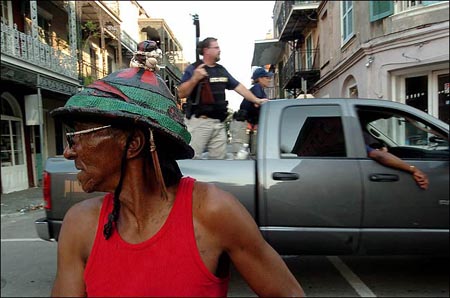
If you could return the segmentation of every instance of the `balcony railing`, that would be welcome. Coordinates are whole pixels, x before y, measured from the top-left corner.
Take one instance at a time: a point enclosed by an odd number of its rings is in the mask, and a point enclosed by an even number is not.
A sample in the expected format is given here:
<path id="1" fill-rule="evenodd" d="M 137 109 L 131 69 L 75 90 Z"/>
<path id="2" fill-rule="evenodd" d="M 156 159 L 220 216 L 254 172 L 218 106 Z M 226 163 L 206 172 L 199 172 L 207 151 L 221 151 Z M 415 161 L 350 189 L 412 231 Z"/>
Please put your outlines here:
<path id="1" fill-rule="evenodd" d="M 311 50 L 296 51 L 292 52 L 284 66 L 281 75 L 281 85 L 286 89 L 297 88 L 300 86 L 300 82 L 294 82 L 296 79 L 296 77 L 304 77 L 307 81 L 311 76 L 315 77 L 320 71 L 318 67 L 317 67 L 319 59 L 319 53 L 318 49 L 313 49 Z"/>
<path id="2" fill-rule="evenodd" d="M 107 73 L 95 64 L 85 60 L 80 60 L 79 63 L 79 68 L 81 79 L 82 77 L 83 85 L 85 86 L 89 85 L 96 80 L 104 77 L 108 74 Z"/>
<path id="3" fill-rule="evenodd" d="M 276 93 L 275 87 L 266 87 L 268 88 L 264 88 L 264 90 L 266 94 L 268 99 L 275 99 Z"/>
<path id="4" fill-rule="evenodd" d="M 136 51 L 137 51 L 137 47 L 138 43 L 129 35 L 123 30 L 121 32 L 121 37 L 120 35 L 121 42 L 127 49 L 133 53 Z"/>
<path id="5" fill-rule="evenodd" d="M 295 7 L 301 8 L 303 7 L 307 8 L 313 4 L 317 4 L 321 2 L 322 1 L 300 1 L 296 0 L 298 1 L 283 1 L 280 8 L 278 16 L 276 16 L 276 26 L 279 36 L 283 35 L 283 30 L 286 24 L 289 20 L 289 17 L 294 6 Z"/>
<path id="6" fill-rule="evenodd" d="M 112 12 L 117 16 L 120 16 L 120 9 L 118 1 L 102 1 L 100 2 L 104 5 Z"/>
<path id="7" fill-rule="evenodd" d="M 19 31 L 15 23 L 12 27 L 6 24 L 2 20 L 1 25 L 1 35 L 0 39 L 1 45 L 1 53 L 21 60 L 54 72 L 59 75 L 64 75 L 68 77 L 76 79 L 78 78 L 77 67 L 77 62 L 76 55 L 70 55 L 67 46 L 60 47 L 58 39 L 55 35 L 49 36 L 49 43 L 55 42 L 53 45 L 47 44 L 39 39 L 33 39 L 32 36 Z"/>
<path id="8" fill-rule="evenodd" d="M 281 33 L 288 18 L 293 5 L 295 1 L 283 1 L 282 5 L 281 3 L 281 8 L 279 12 L 279 14 L 276 19 L 276 26 L 279 33 L 281 34 Z"/>
<path id="9" fill-rule="evenodd" d="M 182 74 L 181 70 L 176 66 L 176 62 L 169 58 L 169 57 L 165 55 L 164 54 L 161 62 L 161 66 L 164 68 L 170 69 L 169 70 L 170 72 L 178 78 L 181 78 Z"/>

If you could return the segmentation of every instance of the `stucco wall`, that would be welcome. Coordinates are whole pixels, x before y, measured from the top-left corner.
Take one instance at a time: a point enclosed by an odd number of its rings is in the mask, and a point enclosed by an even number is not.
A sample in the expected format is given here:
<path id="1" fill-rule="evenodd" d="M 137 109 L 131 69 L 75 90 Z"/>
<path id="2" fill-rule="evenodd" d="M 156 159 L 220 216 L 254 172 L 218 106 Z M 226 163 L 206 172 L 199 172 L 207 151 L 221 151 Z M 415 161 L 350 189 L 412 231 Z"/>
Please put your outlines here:
<path id="1" fill-rule="evenodd" d="M 369 2 L 363 1 L 353 2 L 354 36 L 343 46 L 341 39 L 341 2 L 328 1 L 320 8 L 318 22 L 318 29 L 320 36 L 320 56 L 321 78 L 316 84 L 317 89 L 314 95 L 318 97 L 341 97 L 347 95 L 343 88 L 344 82 L 350 75 L 355 78 L 358 88 L 359 97 L 378 98 L 388 98 L 392 96 L 390 73 L 395 70 L 407 68 L 422 67 L 433 70 L 433 66 L 448 60 L 449 41 L 448 24 L 448 2 L 437 3 L 426 7 L 422 6 L 403 12 L 397 13 L 375 22 L 370 22 L 369 7 Z M 372 61 L 367 65 L 370 56 Z"/>

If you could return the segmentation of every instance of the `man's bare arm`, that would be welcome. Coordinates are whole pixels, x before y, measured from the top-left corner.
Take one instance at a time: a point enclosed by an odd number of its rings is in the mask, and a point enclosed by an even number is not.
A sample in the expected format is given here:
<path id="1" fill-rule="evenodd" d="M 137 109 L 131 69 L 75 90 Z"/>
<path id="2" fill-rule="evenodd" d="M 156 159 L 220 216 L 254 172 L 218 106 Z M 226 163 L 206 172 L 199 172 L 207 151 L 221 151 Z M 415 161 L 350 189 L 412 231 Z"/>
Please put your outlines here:
<path id="1" fill-rule="evenodd" d="M 427 189 L 429 184 L 427 176 L 419 169 L 413 166 L 411 166 L 401 159 L 394 155 L 384 150 L 378 150 L 376 149 L 369 152 L 368 155 L 369 157 L 386 166 L 398 169 L 412 174 L 414 179 L 420 188 Z"/>
<path id="2" fill-rule="evenodd" d="M 83 201 L 75 205 L 66 213 L 59 236 L 58 243 L 57 270 L 56 276 L 51 295 L 53 297 L 62 297 L 66 296 L 75 297 L 82 297 L 86 296 L 84 278 L 84 274 L 85 264 L 91 249 L 92 243 L 95 236 L 98 217 L 94 215 L 98 212 L 98 208 L 93 207 L 102 199 L 91 199 Z"/>

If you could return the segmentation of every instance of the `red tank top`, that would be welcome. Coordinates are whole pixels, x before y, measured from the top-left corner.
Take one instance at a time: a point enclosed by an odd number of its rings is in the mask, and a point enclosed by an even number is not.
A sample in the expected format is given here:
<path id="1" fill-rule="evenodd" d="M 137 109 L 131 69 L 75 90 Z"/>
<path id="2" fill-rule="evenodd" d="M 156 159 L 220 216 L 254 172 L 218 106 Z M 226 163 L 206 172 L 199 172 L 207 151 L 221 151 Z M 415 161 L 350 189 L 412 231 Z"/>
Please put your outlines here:
<path id="1" fill-rule="evenodd" d="M 189 176 L 181 179 L 173 206 L 166 221 L 158 232 L 148 240 L 138 244 L 131 244 L 124 241 L 116 229 L 109 240 L 105 240 L 103 234 L 103 227 L 113 206 L 113 194 L 108 194 L 104 197 L 94 244 L 85 269 L 84 275 L 87 295 L 92 296 L 193 296 L 226 296 L 230 277 L 223 279 L 219 278 L 210 272 L 204 264 L 198 251 L 194 234 L 192 208 L 192 193 L 195 180 Z"/>

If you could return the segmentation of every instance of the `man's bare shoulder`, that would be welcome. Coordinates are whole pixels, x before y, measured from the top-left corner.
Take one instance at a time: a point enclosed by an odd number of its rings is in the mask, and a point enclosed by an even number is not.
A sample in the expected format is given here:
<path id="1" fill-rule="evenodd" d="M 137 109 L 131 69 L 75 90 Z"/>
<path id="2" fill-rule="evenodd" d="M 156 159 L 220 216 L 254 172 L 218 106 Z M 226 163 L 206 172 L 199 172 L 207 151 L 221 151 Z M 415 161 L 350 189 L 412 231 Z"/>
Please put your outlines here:
<path id="1" fill-rule="evenodd" d="M 254 220 L 248 211 L 236 197 L 230 193 L 221 189 L 213 184 L 209 183 L 196 182 L 193 193 L 193 208 L 194 220 L 199 223 L 213 240 L 221 249 L 230 253 L 241 247 L 258 246 L 263 244 L 263 239 Z"/>
<path id="2" fill-rule="evenodd" d="M 221 212 L 225 211 L 224 209 L 234 208 L 238 207 L 234 205 L 240 205 L 240 203 L 232 194 L 228 192 L 223 190 L 212 183 L 202 182 L 196 181 L 194 186 L 193 195 L 193 207 L 200 209 L 204 212 L 210 213 L 212 215 L 217 212 Z"/>
<path id="3" fill-rule="evenodd" d="M 247 210 L 235 196 L 228 192 L 221 189 L 212 183 L 196 182 L 194 187 L 193 196 L 193 207 L 194 217 L 200 220 L 205 224 L 211 227 L 218 225 L 223 229 L 223 222 L 229 222 L 241 223 L 245 222 L 252 221 L 252 217 Z M 229 223 L 228 227 L 233 227 Z"/>
<path id="4" fill-rule="evenodd" d="M 103 201 L 103 197 L 96 197 L 94 198 L 86 199 L 74 205 L 69 209 L 64 218 L 60 238 L 64 238 L 68 237 L 74 241 L 88 240 L 87 241 L 89 247 L 95 236 L 100 212 Z"/>
<path id="5" fill-rule="evenodd" d="M 104 197 L 103 196 L 99 196 L 81 201 L 73 205 L 68 211 L 64 219 L 66 222 L 66 218 L 69 219 L 72 217 L 86 219 L 93 216 L 94 217 L 98 217 L 103 201 Z"/>

